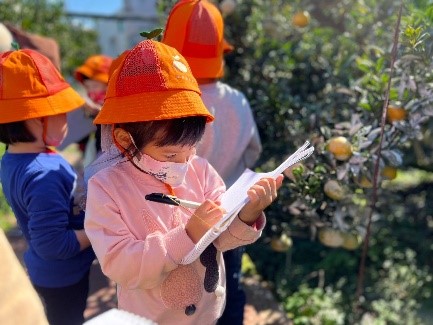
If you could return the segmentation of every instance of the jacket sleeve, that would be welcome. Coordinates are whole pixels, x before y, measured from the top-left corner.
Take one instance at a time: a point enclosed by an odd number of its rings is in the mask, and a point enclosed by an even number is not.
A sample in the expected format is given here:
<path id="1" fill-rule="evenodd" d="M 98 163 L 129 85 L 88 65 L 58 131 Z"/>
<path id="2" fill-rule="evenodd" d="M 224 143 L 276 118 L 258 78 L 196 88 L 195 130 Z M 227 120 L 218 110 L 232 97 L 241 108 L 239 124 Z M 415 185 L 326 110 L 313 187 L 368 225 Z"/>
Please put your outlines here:
<path id="1" fill-rule="evenodd" d="M 72 175 L 63 174 L 59 171 L 50 171 L 48 174 L 42 171 L 32 175 L 24 188 L 24 203 L 27 207 L 29 219 L 28 225 L 31 245 L 37 254 L 42 258 L 46 260 L 58 260 L 70 258 L 80 253 L 80 245 L 73 230 L 69 228 L 69 215 L 71 212 L 71 197 L 75 180 Z"/>
<path id="2" fill-rule="evenodd" d="M 181 259 L 195 246 L 186 233 L 183 226 L 179 226 L 170 230 L 166 233 L 156 231 L 147 235 L 144 239 L 136 238 L 123 220 L 121 211 L 112 196 L 94 176 L 89 182 L 85 221 L 85 229 L 97 257 L 105 274 L 119 284 L 130 289 L 140 288 L 149 289 L 158 286 L 169 272 L 178 267 Z"/>
<path id="3" fill-rule="evenodd" d="M 260 237 L 261 233 L 265 226 L 266 220 L 264 213 L 257 219 L 254 225 L 250 226 L 241 221 L 237 215 L 228 228 L 215 239 L 214 244 L 218 250 L 223 251 L 229 250 L 234 248 L 252 243 L 256 241 Z M 207 164 L 207 168 L 203 168 L 205 172 L 206 185 L 205 190 L 205 197 L 217 202 L 221 200 L 221 196 L 225 191 L 225 187 L 223 181 L 211 165 Z"/>

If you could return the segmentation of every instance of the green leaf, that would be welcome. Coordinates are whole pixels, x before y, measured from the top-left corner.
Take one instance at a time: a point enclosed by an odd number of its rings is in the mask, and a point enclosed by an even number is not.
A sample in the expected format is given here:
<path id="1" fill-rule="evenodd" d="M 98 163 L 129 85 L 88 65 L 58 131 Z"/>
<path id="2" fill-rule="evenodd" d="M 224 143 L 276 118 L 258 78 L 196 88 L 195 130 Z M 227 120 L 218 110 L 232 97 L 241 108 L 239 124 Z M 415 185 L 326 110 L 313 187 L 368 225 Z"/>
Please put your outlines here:
<path id="1" fill-rule="evenodd" d="M 163 29 L 162 28 L 158 28 L 149 32 L 145 31 L 141 32 L 140 33 L 141 36 L 147 39 L 152 39 L 158 36 L 162 33 Z"/>
<path id="2" fill-rule="evenodd" d="M 20 48 L 19 44 L 15 41 L 14 40 L 11 44 L 12 49 L 15 50 L 19 50 Z"/>

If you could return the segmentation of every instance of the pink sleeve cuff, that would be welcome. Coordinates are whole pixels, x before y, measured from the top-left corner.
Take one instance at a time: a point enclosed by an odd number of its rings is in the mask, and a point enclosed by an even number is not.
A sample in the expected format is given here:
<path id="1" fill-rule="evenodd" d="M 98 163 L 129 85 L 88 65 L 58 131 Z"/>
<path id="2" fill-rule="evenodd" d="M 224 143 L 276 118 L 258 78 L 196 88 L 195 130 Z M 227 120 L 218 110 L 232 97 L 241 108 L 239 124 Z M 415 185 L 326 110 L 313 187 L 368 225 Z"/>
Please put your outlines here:
<path id="1" fill-rule="evenodd" d="M 264 228 L 266 223 L 266 218 L 263 212 L 252 226 L 250 226 L 240 220 L 237 216 L 230 225 L 228 229 L 231 235 L 235 237 L 240 240 L 249 242 L 254 241 L 260 236 L 261 232 Z"/>
<path id="2" fill-rule="evenodd" d="M 168 232 L 165 236 L 166 245 L 167 251 L 168 256 L 172 259 L 175 264 L 180 264 L 180 262 L 195 246 L 193 242 L 187 234 L 185 230 L 182 226 L 178 226 Z"/>

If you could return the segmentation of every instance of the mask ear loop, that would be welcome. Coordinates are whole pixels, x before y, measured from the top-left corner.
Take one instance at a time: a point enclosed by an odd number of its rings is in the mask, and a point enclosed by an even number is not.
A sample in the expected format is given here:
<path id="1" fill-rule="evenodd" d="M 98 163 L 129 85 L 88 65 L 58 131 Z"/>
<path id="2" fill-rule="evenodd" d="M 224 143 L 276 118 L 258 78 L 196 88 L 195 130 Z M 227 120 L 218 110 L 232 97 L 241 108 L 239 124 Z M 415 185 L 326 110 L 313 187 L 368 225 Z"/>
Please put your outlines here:
<path id="1" fill-rule="evenodd" d="M 47 145 L 46 140 L 48 125 L 48 119 L 47 121 L 46 117 L 42 117 L 41 120 L 43 128 L 43 130 L 42 139 L 45 145 Z"/>
<path id="2" fill-rule="evenodd" d="M 134 158 L 130 152 L 122 146 L 120 144 L 117 140 L 114 135 L 114 125 L 112 125 L 111 135 L 113 140 L 113 142 L 122 154 L 126 156 L 129 161 L 139 170 L 147 174 L 147 173 L 134 162 L 133 159 Z M 170 185 L 166 183 L 162 182 L 165 186 L 169 193 L 171 195 L 175 196 L 175 194 L 174 190 L 171 185 Z M 136 149 L 137 150 L 138 150 L 133 139 L 131 135 L 129 134 L 132 143 Z"/>

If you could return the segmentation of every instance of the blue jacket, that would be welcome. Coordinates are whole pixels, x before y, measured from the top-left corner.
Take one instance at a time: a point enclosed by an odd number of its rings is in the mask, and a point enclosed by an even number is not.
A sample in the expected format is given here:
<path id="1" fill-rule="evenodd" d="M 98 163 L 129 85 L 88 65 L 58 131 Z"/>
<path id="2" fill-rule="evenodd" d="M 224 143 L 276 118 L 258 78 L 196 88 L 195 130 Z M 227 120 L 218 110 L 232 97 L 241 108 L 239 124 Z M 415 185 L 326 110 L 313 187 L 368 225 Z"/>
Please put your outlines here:
<path id="1" fill-rule="evenodd" d="M 34 284 L 43 287 L 61 287 L 75 284 L 89 271 L 91 264 L 95 257 L 91 248 L 80 251 L 79 243 L 73 229 L 83 229 L 84 213 L 78 206 L 74 196 L 77 176 L 71 165 L 58 154 L 53 152 L 14 154 L 6 152 L 2 158 L 0 174 L 4 194 L 16 217 L 19 225 L 28 243 L 28 249 L 24 256 L 24 260 L 31 280 Z"/>

